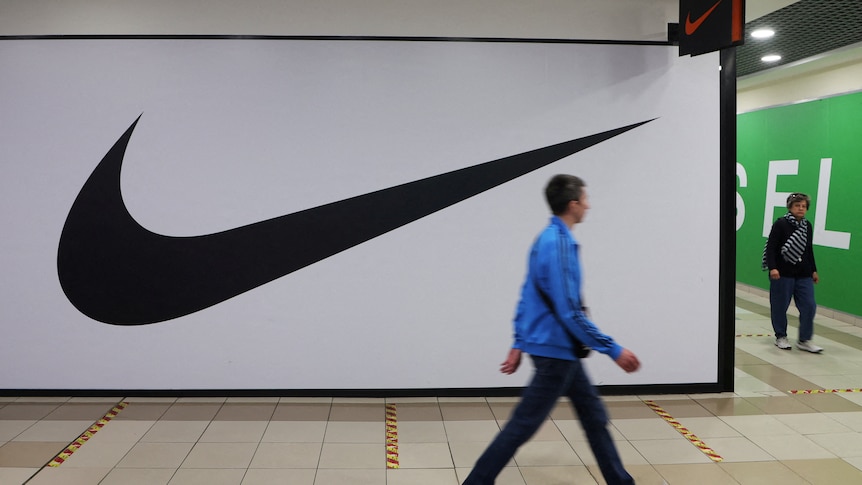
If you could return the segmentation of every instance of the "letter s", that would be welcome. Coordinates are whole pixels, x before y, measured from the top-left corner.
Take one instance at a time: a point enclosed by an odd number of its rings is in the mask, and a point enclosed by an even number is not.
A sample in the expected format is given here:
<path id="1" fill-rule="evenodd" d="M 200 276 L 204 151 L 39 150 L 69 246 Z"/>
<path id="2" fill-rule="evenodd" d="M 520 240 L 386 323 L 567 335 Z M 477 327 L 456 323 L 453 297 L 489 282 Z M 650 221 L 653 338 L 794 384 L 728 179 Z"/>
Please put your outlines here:
<path id="1" fill-rule="evenodd" d="M 744 223 L 745 215 L 745 206 L 744 201 L 737 190 L 736 197 L 737 216 L 736 219 L 736 230 L 738 231 Z M 739 180 L 739 187 L 747 187 L 747 174 L 745 168 L 738 161 L 736 165 L 737 171 L 737 176 Z"/>

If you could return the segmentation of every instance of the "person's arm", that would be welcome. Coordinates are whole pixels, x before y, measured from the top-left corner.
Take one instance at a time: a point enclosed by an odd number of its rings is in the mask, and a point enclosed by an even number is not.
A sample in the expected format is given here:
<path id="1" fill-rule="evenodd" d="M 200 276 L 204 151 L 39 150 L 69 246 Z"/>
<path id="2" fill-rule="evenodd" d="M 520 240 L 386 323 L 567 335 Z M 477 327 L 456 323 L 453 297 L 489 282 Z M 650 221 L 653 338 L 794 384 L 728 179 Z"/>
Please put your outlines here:
<path id="1" fill-rule="evenodd" d="M 500 370 L 503 373 L 508 375 L 513 373 L 517 370 L 519 366 L 521 361 L 522 352 L 520 349 L 512 348 L 509 352 L 505 361 L 501 363 Z"/>
<path id="2" fill-rule="evenodd" d="M 782 239 L 780 235 L 784 232 L 780 229 L 780 225 L 784 218 L 780 218 L 774 222 L 770 231 L 766 245 L 766 261 L 770 279 L 780 279 L 780 274 L 777 268 L 777 259 L 779 241 Z"/>
<path id="3" fill-rule="evenodd" d="M 554 311 L 568 332 L 584 344 L 596 351 L 607 355 L 616 361 L 623 352 L 623 347 L 618 344 L 609 336 L 601 332 L 583 313 L 579 299 L 580 289 L 580 267 L 577 261 L 577 254 L 571 246 L 571 241 L 547 241 L 543 246 L 539 262 L 540 270 L 538 283 L 542 291 L 548 296 L 554 307 Z"/>
<path id="4" fill-rule="evenodd" d="M 819 281 L 819 276 L 817 272 L 817 267 L 813 249 L 813 238 L 814 230 L 813 225 L 809 224 L 809 235 L 807 243 L 809 256 L 810 256 L 812 268 L 813 269 L 812 276 L 813 281 L 816 285 Z"/>

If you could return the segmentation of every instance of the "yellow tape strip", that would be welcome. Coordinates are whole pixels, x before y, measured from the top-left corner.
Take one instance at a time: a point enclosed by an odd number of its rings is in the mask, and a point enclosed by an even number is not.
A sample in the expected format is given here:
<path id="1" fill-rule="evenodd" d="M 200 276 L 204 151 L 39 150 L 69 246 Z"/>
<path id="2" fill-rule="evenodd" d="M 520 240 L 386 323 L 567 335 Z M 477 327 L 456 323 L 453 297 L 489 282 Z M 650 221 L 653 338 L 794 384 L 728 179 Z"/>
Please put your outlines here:
<path id="1" fill-rule="evenodd" d="M 858 393 L 862 392 L 862 389 L 816 389 L 814 390 L 795 390 L 787 391 L 791 394 L 811 394 L 834 393 Z"/>
<path id="2" fill-rule="evenodd" d="M 648 400 L 643 402 L 671 425 L 687 439 L 705 454 L 714 462 L 719 462 L 723 461 L 723 458 L 710 448 L 701 440 L 695 435 L 684 427 L 653 401 Z"/>
<path id="3" fill-rule="evenodd" d="M 387 469 L 395 469 L 399 468 L 398 444 L 397 429 L 397 423 L 396 404 L 386 404 L 386 465 Z"/>
<path id="4" fill-rule="evenodd" d="M 123 409 L 129 404 L 126 402 L 120 402 L 115 406 L 103 417 L 96 422 L 76 439 L 66 448 L 55 457 L 52 461 L 47 464 L 51 467 L 58 467 L 66 460 L 97 432 Z"/>

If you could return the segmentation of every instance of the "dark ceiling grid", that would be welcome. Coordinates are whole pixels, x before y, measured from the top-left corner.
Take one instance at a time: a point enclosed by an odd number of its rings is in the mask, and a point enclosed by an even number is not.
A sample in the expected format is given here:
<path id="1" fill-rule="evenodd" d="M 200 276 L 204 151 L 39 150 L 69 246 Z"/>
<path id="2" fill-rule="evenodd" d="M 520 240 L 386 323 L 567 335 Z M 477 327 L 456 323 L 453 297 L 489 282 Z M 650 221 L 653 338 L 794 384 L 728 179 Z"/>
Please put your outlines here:
<path id="1" fill-rule="evenodd" d="M 792 63 L 843 47 L 862 42 L 862 0 L 802 0 L 763 16 L 745 24 L 745 44 L 737 48 L 737 76 L 741 77 L 778 66 Z M 753 39 L 750 34 L 758 28 L 772 28 L 776 32 L 773 37 L 766 39 Z M 761 57 L 770 54 L 778 54 L 782 56 L 780 61 L 769 63 L 761 62 Z"/>

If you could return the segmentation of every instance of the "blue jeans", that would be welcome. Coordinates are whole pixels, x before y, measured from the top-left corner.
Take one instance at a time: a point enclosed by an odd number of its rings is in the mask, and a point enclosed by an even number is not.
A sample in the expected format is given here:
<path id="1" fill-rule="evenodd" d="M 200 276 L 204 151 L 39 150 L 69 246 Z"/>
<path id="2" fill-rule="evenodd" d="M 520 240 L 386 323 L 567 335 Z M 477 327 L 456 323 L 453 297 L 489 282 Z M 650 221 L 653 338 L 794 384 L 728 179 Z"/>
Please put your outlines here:
<path id="1" fill-rule="evenodd" d="M 602 401 L 585 372 L 580 360 L 571 361 L 535 356 L 531 356 L 535 367 L 535 373 L 506 425 L 476 462 L 464 485 L 493 484 L 497 476 L 519 447 L 533 436 L 552 410 L 560 396 L 566 395 L 571 401 L 587 437 L 593 453 L 608 485 L 634 484 L 634 480 L 624 469 L 608 429 L 608 417 Z"/>
<path id="2" fill-rule="evenodd" d="M 799 312 L 799 341 L 806 341 L 812 339 L 814 327 L 813 321 L 816 310 L 813 281 L 812 277 L 796 278 L 783 276 L 776 280 L 770 279 L 770 305 L 771 319 L 776 338 L 787 337 L 787 317 L 786 313 L 792 297 Z"/>

